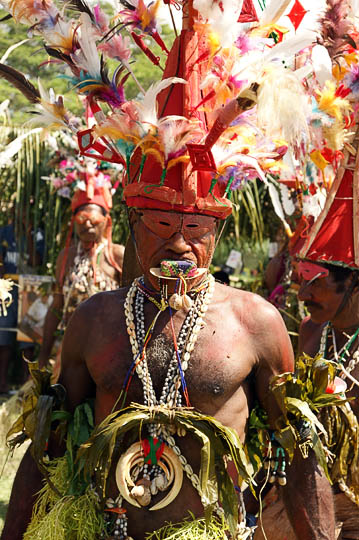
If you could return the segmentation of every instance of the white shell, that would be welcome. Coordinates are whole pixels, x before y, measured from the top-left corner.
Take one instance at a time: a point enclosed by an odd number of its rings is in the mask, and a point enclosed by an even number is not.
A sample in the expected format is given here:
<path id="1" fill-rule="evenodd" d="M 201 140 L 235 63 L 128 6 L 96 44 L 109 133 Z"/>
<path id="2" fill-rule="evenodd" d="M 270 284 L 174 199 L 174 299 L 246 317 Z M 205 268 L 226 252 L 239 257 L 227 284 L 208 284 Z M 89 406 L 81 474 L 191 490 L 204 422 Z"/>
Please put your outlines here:
<path id="1" fill-rule="evenodd" d="M 183 305 L 182 298 L 179 294 L 175 293 L 169 298 L 169 304 L 172 309 L 178 310 L 182 309 Z"/>
<path id="2" fill-rule="evenodd" d="M 137 485 L 133 487 L 130 492 L 131 496 L 137 499 L 145 494 L 145 486 L 141 485 Z"/>
<path id="3" fill-rule="evenodd" d="M 192 299 L 187 295 L 184 295 L 183 299 L 182 300 L 183 305 L 184 309 L 188 310 L 192 307 L 193 303 Z"/>
<path id="4" fill-rule="evenodd" d="M 158 492 L 158 488 L 156 484 L 156 478 L 151 481 L 150 490 L 152 495 L 156 495 Z"/>
<path id="5" fill-rule="evenodd" d="M 160 474 L 162 475 L 157 476 L 154 481 L 155 481 L 156 487 L 159 489 L 157 490 L 164 491 L 168 486 L 168 482 L 164 475 Z"/>
<path id="6" fill-rule="evenodd" d="M 137 500 L 141 506 L 147 506 L 150 504 L 152 496 L 151 497 L 151 492 L 149 487 L 145 487 L 143 496 L 137 497 L 136 498 Z"/>

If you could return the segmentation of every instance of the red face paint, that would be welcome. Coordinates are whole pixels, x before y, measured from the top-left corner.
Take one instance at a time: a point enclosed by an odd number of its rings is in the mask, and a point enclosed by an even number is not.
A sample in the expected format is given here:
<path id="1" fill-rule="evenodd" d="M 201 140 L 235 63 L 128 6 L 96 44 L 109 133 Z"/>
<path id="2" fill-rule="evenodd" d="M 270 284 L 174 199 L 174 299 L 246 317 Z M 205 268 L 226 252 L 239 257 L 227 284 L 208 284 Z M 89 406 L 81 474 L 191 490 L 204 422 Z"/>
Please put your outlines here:
<path id="1" fill-rule="evenodd" d="M 329 270 L 317 264 L 307 261 L 299 261 L 297 266 L 297 270 L 298 276 L 306 281 L 311 281 L 319 278 L 323 278 L 329 275 Z"/>
<path id="2" fill-rule="evenodd" d="M 163 239 L 168 239 L 178 232 L 182 234 L 186 241 L 200 238 L 208 233 L 213 232 L 216 226 L 216 218 L 209 216 L 190 214 L 174 213 L 163 211 L 146 209 L 138 211 L 141 219 L 145 226 L 153 233 Z"/>
<path id="3" fill-rule="evenodd" d="M 103 222 L 106 218 L 100 211 L 94 210 L 81 210 L 83 211 L 78 211 L 75 216 L 75 222 L 81 225 L 85 223 L 88 219 L 90 221 L 93 226 L 97 225 Z"/>

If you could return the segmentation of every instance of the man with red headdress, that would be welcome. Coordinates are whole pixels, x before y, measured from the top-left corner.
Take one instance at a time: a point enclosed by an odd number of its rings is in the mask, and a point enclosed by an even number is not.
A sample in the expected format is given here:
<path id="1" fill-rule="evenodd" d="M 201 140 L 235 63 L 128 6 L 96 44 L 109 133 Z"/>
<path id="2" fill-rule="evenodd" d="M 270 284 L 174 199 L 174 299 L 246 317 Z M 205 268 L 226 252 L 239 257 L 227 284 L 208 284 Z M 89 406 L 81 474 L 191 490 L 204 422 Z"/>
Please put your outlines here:
<path id="1" fill-rule="evenodd" d="M 121 283 L 124 247 L 118 244 L 112 243 L 110 210 L 112 206 L 112 198 L 107 186 L 96 186 L 96 175 L 93 183 L 88 181 L 90 176 L 86 174 L 86 190 L 76 189 L 71 204 L 72 218 L 66 246 L 59 254 L 56 264 L 56 288 L 54 292 L 54 299 L 49 309 L 45 320 L 43 341 L 39 356 L 39 366 L 47 365 L 56 336 L 56 330 L 64 331 L 70 316 L 79 304 L 97 292 L 117 289 Z M 72 243 L 72 233 L 74 227 L 78 240 L 77 244 Z M 57 352 L 58 359 L 61 350 Z"/>
<path id="2" fill-rule="evenodd" d="M 358 153 L 355 158 L 346 156 L 346 160 L 339 170 L 327 197 L 325 205 L 317 219 L 300 234 L 292 252 L 300 285 L 298 296 L 310 313 L 301 323 L 299 334 L 299 354 L 305 353 L 313 358 L 317 355 L 331 362 L 335 369 L 335 379 L 328 385 L 327 393 L 336 393 L 350 400 L 327 412 L 324 408 L 319 417 L 328 434 L 328 445 L 331 455 L 328 465 L 333 486 L 338 539 L 359 539 L 359 461 L 357 452 L 359 441 L 359 409 L 356 403 L 359 396 L 359 351 L 359 281 L 358 188 L 359 184 Z M 283 503 L 278 499 L 264 511 L 262 521 L 267 539 L 275 540 L 284 530 L 288 539 L 296 539 L 295 534 L 286 516 Z M 254 538 L 260 540 L 265 538 L 259 527 Z M 355 138 L 352 145 L 356 149 L 359 141 Z"/>
<path id="3" fill-rule="evenodd" d="M 240 483 L 251 482 L 251 470 L 243 444 L 248 441 L 250 429 L 258 427 L 264 437 L 254 442 L 256 460 L 269 462 L 284 491 L 290 518 L 299 540 L 333 540 L 333 509 L 330 487 L 309 450 L 303 460 L 297 448 L 312 441 L 313 429 L 303 438 L 301 425 L 295 426 L 290 465 L 279 438 L 274 438 L 281 409 L 269 387 L 273 376 L 292 371 L 294 362 L 290 341 L 280 314 L 272 305 L 256 295 L 216 283 L 208 270 L 222 225 L 232 209 L 229 192 L 245 178 L 264 177 L 258 164 L 262 157 L 269 168 L 281 156 L 282 143 L 276 141 L 258 152 L 258 160 L 248 155 L 247 143 L 238 136 L 242 126 L 233 121 L 256 104 L 258 83 L 230 79 L 217 90 L 202 92 L 205 75 L 232 60 L 226 45 L 221 57 L 216 56 L 218 42 L 206 38 L 209 17 L 235 25 L 243 6 L 227 0 L 196 2 L 205 15 L 196 12 L 191 1 L 184 3 L 183 28 L 168 55 L 162 80 L 148 89 L 142 102 L 122 100 L 119 76 L 124 66 L 132 74 L 127 56 L 121 57 L 121 66 L 110 83 L 103 63 L 99 64 L 93 44 L 100 31 L 116 38 L 112 44 L 99 40 L 101 51 L 109 51 L 117 58 L 123 51 L 122 42 L 96 7 L 91 15 L 82 12 L 79 32 L 68 56 L 55 50 L 56 57 L 69 62 L 78 82 L 75 88 L 86 92 L 98 126 L 78 133 L 81 154 L 119 162 L 124 166 L 123 189 L 135 251 L 142 274 L 128 287 L 95 295 L 78 307 L 68 323 L 63 342 L 60 384 L 49 388 L 45 374 L 35 370 L 38 405 L 24 420 L 31 437 L 35 423 L 34 445 L 22 462 L 15 482 L 2 540 L 20 540 L 30 520 L 25 538 L 72 538 L 133 540 L 179 538 L 247 540 L 253 534 L 243 506 Z M 135 29 L 147 32 L 168 53 L 152 21 L 157 2 L 146 7 L 143 2 L 127 2 L 121 16 L 134 41 L 154 63 L 160 63 Z M 66 454 L 59 458 L 58 436 L 67 422 Z M 43 477 L 36 463 L 50 481 L 41 491 L 31 519 L 31 508 Z M 221 138 L 217 163 L 214 157 L 215 143 Z M 102 83 L 93 77 L 101 69 Z M 79 28 L 73 21 L 67 28 Z M 218 107 L 217 118 L 210 112 Z M 244 20 L 254 20 L 249 12 Z M 44 451 L 51 460 L 47 466 Z"/>
<path id="4" fill-rule="evenodd" d="M 350 401 L 321 419 L 325 425 L 329 425 L 331 437 L 329 446 L 334 455 L 330 464 L 330 470 L 334 488 L 337 524 L 340 530 L 340 539 L 359 539 L 359 461 L 357 452 L 359 427 L 359 409 L 356 403 L 359 396 L 359 351 L 359 279 L 358 190 L 359 182 L 358 157 L 349 159 L 347 167 L 343 166 L 330 191 L 323 211 L 312 227 L 299 253 L 298 273 L 301 278 L 301 285 L 298 296 L 304 303 L 310 314 L 301 324 L 299 338 L 300 351 L 313 357 L 318 353 L 323 357 L 332 361 L 336 368 L 336 376 L 332 385 L 327 391 L 344 394 Z M 353 143 L 357 148 L 357 139 Z"/>

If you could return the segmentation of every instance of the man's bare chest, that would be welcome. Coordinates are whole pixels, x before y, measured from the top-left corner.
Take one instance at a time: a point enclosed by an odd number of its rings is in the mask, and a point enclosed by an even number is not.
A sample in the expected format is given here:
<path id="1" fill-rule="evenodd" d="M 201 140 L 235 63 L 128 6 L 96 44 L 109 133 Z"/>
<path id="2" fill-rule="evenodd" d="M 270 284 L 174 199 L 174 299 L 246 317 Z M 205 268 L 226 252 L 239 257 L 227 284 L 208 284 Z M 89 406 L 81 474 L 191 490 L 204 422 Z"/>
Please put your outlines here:
<path id="1" fill-rule="evenodd" d="M 181 390 L 186 387 L 191 398 L 195 401 L 204 401 L 216 399 L 223 399 L 237 390 L 247 378 L 253 368 L 253 358 L 249 336 L 237 326 L 230 331 L 227 324 L 214 324 L 210 316 L 200 330 L 195 340 L 191 342 L 191 332 L 179 342 L 178 337 L 181 332 L 181 325 L 159 324 L 147 341 L 145 349 L 145 354 L 141 354 L 143 343 L 138 343 L 138 354 L 134 353 L 125 327 L 121 323 L 116 331 L 111 331 L 103 337 L 101 346 L 90 347 L 87 363 L 99 393 L 114 397 L 126 391 L 127 401 L 143 402 L 149 377 L 157 400 L 162 396 L 164 387 L 170 383 L 171 379 L 179 375 Z M 147 379 L 138 377 L 141 364 L 147 368 Z M 186 347 L 188 343 L 193 343 L 193 347 Z M 100 356 L 101 362 L 97 361 Z"/>

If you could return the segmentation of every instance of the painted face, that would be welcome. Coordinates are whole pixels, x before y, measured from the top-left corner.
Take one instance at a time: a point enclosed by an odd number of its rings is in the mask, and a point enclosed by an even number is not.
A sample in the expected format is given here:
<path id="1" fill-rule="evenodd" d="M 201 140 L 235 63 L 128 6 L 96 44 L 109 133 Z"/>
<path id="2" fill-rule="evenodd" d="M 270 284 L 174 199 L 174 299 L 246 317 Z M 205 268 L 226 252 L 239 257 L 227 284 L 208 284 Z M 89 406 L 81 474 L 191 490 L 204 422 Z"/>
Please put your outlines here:
<path id="1" fill-rule="evenodd" d="M 208 267 L 212 259 L 215 242 L 215 236 L 217 229 L 217 219 L 210 216 L 201 216 L 193 214 L 183 214 L 179 212 L 170 212 L 145 209 L 147 210 L 132 210 L 131 217 L 138 253 L 145 276 L 152 286 L 158 289 L 158 280 L 148 272 L 153 267 L 159 267 L 161 262 L 166 259 L 173 260 L 185 260 L 193 262 L 200 268 Z"/>
<path id="2" fill-rule="evenodd" d="M 345 295 L 345 290 L 338 293 L 338 282 L 335 281 L 332 274 L 326 269 L 319 265 L 308 263 L 306 262 L 306 267 L 298 268 L 297 270 L 300 277 L 300 288 L 298 294 L 299 299 L 304 302 L 309 312 L 314 323 L 321 324 L 327 321 L 333 321 Z"/>
<path id="3" fill-rule="evenodd" d="M 82 242 L 99 242 L 104 235 L 107 221 L 107 216 L 104 216 L 100 207 L 94 204 L 89 204 L 81 207 L 76 213 L 74 218 L 77 234 Z"/>
<path id="4" fill-rule="evenodd" d="M 308 261 L 299 261 L 297 265 L 297 274 L 300 280 L 304 280 L 308 282 L 312 282 L 317 279 L 323 278 L 329 275 L 329 270 L 320 265 L 315 264 Z"/>

